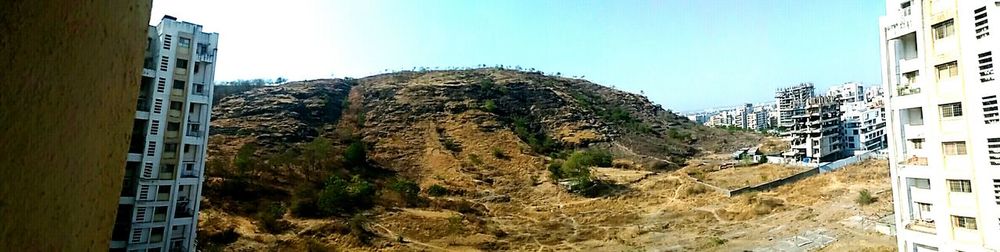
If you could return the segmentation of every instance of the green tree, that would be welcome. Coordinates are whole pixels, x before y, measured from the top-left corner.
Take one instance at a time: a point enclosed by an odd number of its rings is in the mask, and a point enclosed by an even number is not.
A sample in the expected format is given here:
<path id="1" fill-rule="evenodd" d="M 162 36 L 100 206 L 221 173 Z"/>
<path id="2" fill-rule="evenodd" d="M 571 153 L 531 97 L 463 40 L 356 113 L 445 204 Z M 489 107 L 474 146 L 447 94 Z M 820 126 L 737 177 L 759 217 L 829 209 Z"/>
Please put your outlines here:
<path id="1" fill-rule="evenodd" d="M 366 163 L 366 152 L 364 143 L 359 140 L 355 140 L 349 145 L 344 153 L 344 159 L 345 163 L 352 167 L 356 168 L 362 166 Z"/>
<path id="2" fill-rule="evenodd" d="M 400 194 L 400 195 L 408 205 L 413 205 L 419 202 L 419 193 L 421 189 L 415 182 L 400 177 L 391 182 L 389 188 L 394 191 Z"/>
<path id="3" fill-rule="evenodd" d="M 246 175 L 256 164 L 254 154 L 256 151 L 256 145 L 251 143 L 245 144 L 238 150 L 233 162 L 236 167 L 238 171 L 238 176 Z"/>
<path id="4" fill-rule="evenodd" d="M 315 169 L 321 169 L 325 168 L 326 163 L 332 153 L 332 141 L 323 137 L 317 137 L 303 146 L 302 156 L 311 167 Z"/>

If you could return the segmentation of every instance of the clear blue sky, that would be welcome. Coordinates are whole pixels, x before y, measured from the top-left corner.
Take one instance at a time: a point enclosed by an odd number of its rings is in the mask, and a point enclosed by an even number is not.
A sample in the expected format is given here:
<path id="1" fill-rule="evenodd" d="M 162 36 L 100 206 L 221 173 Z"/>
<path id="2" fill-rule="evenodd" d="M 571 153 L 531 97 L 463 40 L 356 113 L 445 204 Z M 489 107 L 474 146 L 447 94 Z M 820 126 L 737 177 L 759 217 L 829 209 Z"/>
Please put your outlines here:
<path id="1" fill-rule="evenodd" d="M 880 84 L 877 17 L 884 14 L 884 2 L 874 0 L 811 1 L 807 0 L 606 1 L 269 1 L 155 0 L 151 21 L 154 25 L 164 13 L 182 20 L 202 24 L 206 31 L 221 33 L 216 80 L 286 77 L 294 80 L 335 77 L 362 77 L 384 71 L 438 66 L 515 65 L 568 75 L 585 75 L 588 80 L 632 92 L 642 91 L 655 102 L 678 111 L 770 100 L 775 88 L 810 81 L 822 88 L 848 81 Z"/>

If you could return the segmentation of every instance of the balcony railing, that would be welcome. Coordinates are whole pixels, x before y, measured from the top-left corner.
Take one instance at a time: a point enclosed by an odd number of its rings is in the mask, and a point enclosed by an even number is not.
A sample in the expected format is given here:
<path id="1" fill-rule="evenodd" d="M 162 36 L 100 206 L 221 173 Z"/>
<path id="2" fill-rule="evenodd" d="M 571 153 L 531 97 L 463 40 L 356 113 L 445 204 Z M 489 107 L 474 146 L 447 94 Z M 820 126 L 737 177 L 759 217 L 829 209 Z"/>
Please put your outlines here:
<path id="1" fill-rule="evenodd" d="M 195 137 L 201 137 L 203 134 L 203 132 L 199 131 L 195 131 L 189 130 L 188 132 L 187 130 L 186 136 Z"/>
<path id="2" fill-rule="evenodd" d="M 902 84 L 897 87 L 898 94 L 899 96 L 903 96 L 915 94 L 919 94 L 921 91 L 921 89 L 917 87 L 913 87 L 912 84 Z"/>
<path id="3" fill-rule="evenodd" d="M 905 165 L 909 165 L 926 166 L 928 165 L 928 161 L 927 157 L 924 157 L 912 156 L 908 158 L 899 163 Z"/>
<path id="4" fill-rule="evenodd" d="M 931 234 L 935 234 L 936 230 L 935 223 L 931 221 L 917 220 L 913 220 L 905 226 L 909 230 L 926 233 Z"/>

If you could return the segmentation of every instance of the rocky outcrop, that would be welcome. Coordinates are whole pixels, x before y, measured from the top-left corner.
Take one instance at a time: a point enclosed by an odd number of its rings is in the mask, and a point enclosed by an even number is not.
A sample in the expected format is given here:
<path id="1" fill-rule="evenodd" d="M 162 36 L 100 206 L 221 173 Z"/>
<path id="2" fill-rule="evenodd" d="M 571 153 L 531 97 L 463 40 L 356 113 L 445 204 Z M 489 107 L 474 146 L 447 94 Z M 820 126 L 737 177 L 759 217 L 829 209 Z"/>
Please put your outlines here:
<path id="1" fill-rule="evenodd" d="M 320 130 L 327 125 L 337 122 L 340 118 L 344 102 L 351 87 L 342 80 L 318 80 L 299 82 L 276 86 L 260 88 L 225 98 L 213 108 L 212 135 L 253 136 L 259 144 L 290 143 L 306 141 L 318 135 Z"/>

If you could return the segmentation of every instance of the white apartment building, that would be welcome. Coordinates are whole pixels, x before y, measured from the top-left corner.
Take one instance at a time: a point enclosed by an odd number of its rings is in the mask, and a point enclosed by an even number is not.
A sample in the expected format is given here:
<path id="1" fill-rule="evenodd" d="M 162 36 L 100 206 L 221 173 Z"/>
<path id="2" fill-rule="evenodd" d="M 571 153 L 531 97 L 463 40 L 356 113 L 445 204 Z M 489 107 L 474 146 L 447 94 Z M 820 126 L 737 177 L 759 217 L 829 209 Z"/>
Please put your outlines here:
<path id="1" fill-rule="evenodd" d="M 878 95 L 878 102 L 871 102 L 875 100 L 871 95 L 879 93 L 880 88 L 870 88 L 854 82 L 850 82 L 834 86 L 829 89 L 827 96 L 832 97 L 840 103 L 842 128 L 843 132 L 843 149 L 846 155 L 853 155 L 857 152 L 864 151 L 878 150 L 886 147 L 885 132 L 884 108 L 881 104 L 881 99 Z"/>
<path id="2" fill-rule="evenodd" d="M 890 157 L 890 171 L 897 229 L 899 251 L 1000 251 L 1000 116 L 997 105 L 997 97 L 1000 93 L 1000 83 L 995 78 L 993 58 L 1000 50 L 1000 40 L 989 30 L 1000 25 L 1000 0 L 886 0 L 886 16 L 879 19 L 882 59 L 883 83 L 885 91 Z"/>
<path id="3" fill-rule="evenodd" d="M 852 155 L 856 152 L 878 150 L 886 148 L 885 121 L 882 109 L 877 107 L 871 107 L 864 101 L 841 103 L 841 122 L 843 126 L 843 138 L 845 154 Z"/>
<path id="4" fill-rule="evenodd" d="M 138 100 L 130 146 L 125 164 L 125 174 L 110 251 L 195 251 L 195 239 L 207 144 L 214 77 L 216 48 L 218 44 L 218 33 L 202 33 L 202 26 L 186 22 L 181 22 L 170 16 L 165 16 L 157 26 L 150 26 L 147 35 L 149 43 L 146 52 Z"/>
<path id="5" fill-rule="evenodd" d="M 859 83 L 853 82 L 850 82 L 834 86 L 829 89 L 826 96 L 834 97 L 843 104 L 844 103 L 860 102 L 865 101 L 865 87 Z"/>

